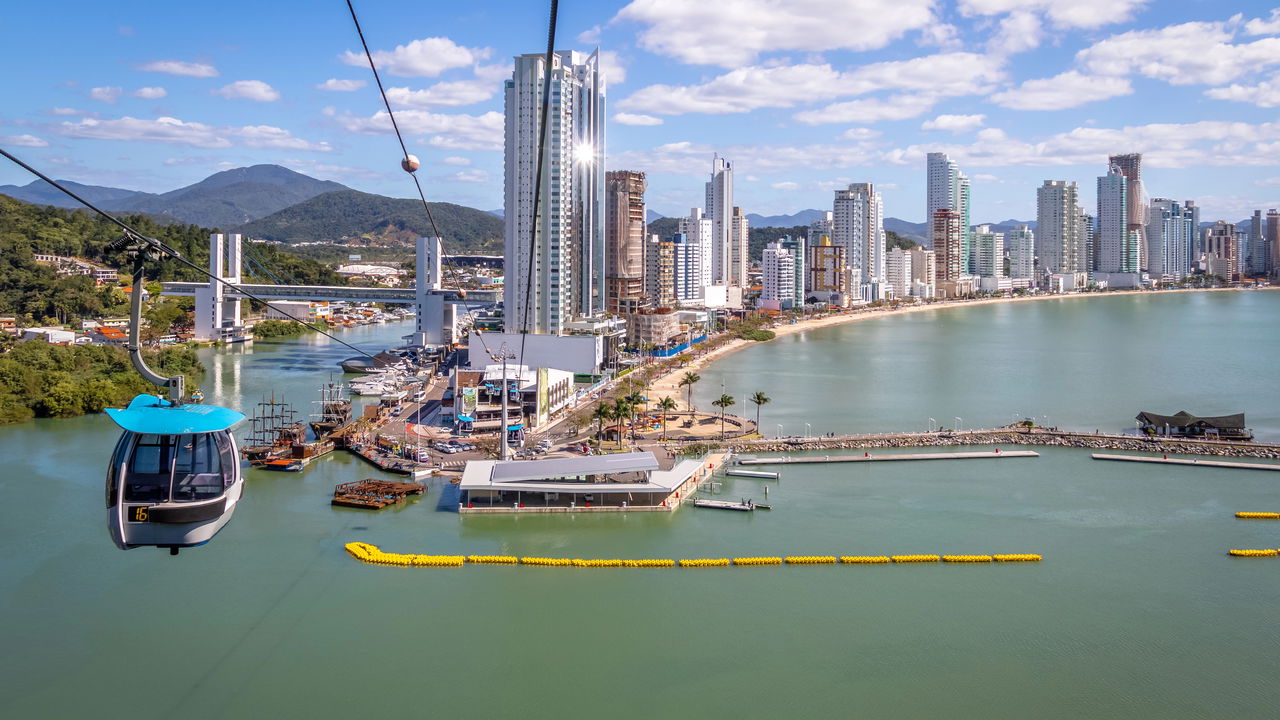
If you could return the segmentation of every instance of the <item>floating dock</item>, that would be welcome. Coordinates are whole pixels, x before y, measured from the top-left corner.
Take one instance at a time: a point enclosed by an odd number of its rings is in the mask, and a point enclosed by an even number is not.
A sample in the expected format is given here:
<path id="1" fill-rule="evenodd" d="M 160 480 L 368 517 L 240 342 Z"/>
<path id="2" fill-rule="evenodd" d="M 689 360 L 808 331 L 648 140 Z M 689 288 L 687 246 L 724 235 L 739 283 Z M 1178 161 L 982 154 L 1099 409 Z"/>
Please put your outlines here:
<path id="1" fill-rule="evenodd" d="M 891 462 L 900 461 L 951 460 L 978 459 L 994 459 L 1040 457 L 1038 452 L 1027 450 L 1017 450 L 1003 451 L 998 449 L 991 451 L 981 451 L 934 453 L 916 453 L 875 455 L 868 452 L 861 456 L 813 456 L 791 457 L 755 458 L 738 460 L 740 465 L 763 465 L 809 463 Z"/>
<path id="2" fill-rule="evenodd" d="M 379 509 L 401 502 L 411 495 L 423 495 L 426 491 L 425 484 L 399 482 L 371 479 L 346 483 L 336 485 L 331 505 L 367 509 Z"/>
<path id="3" fill-rule="evenodd" d="M 772 506 L 756 503 L 750 500 L 746 500 L 739 502 L 724 501 L 699 498 L 692 499 L 692 504 L 696 507 L 750 512 L 759 509 L 766 510 L 770 510 Z"/>
<path id="4" fill-rule="evenodd" d="M 779 479 L 780 473 L 768 471 L 758 471 L 734 469 L 730 469 L 724 473 L 728 476 L 733 476 L 766 479 Z"/>
<path id="5" fill-rule="evenodd" d="M 1128 455 L 1119 455 L 1095 453 L 1091 457 L 1096 460 L 1102 460 L 1147 463 L 1238 469 L 1273 471 L 1280 471 L 1280 464 L 1241 462 L 1213 460 L 1205 460 L 1194 458 L 1177 458 Z"/>

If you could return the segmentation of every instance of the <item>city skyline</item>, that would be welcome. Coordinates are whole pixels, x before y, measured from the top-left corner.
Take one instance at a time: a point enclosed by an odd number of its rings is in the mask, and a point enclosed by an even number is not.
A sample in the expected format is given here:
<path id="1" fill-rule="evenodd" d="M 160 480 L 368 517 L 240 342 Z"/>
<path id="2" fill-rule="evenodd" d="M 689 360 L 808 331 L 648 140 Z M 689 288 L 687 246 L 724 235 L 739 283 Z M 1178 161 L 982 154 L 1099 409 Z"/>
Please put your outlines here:
<path id="1" fill-rule="evenodd" d="M 639 0 L 563 8 L 557 48 L 592 51 L 598 43 L 610 93 L 606 168 L 645 171 L 650 183 L 648 206 L 667 216 L 682 216 L 700 193 L 707 161 L 717 153 L 736 161 L 736 205 L 767 216 L 823 207 L 832 189 L 854 182 L 874 182 L 884 195 L 885 214 L 921 223 L 925 185 L 919 174 L 926 152 L 945 152 L 967 171 L 973 184 L 972 222 L 1033 217 L 1036 187 L 1049 178 L 1079 181 L 1082 207 L 1092 208 L 1096 168 L 1112 153 L 1144 152 L 1150 195 L 1198 200 L 1206 219 L 1241 220 L 1255 209 L 1280 206 L 1280 125 L 1274 118 L 1280 19 L 1269 3 L 1218 4 L 1124 0 L 1059 7 L 1041 0 L 900 0 L 891 14 L 872 7 L 738 0 L 716 10 Z M 360 189 L 400 197 L 412 194 L 395 165 L 396 150 L 345 10 L 280 3 L 269 13 L 247 3 L 132 13 L 81 5 L 62 13 L 56 0 L 37 9 L 13 8 L 0 21 L 20 29 L 0 56 L 25 70 L 10 79 L 0 143 L 60 177 L 101 185 L 165 192 L 227 167 L 273 162 Z M 515 56 L 539 51 L 546 8 L 499 1 L 481 8 L 435 8 L 430 15 L 410 3 L 380 3 L 358 8 L 412 150 L 420 156 L 429 198 L 489 209 L 502 206 L 502 84 Z M 4 168 L 0 184 L 30 182 L 18 169 Z M 32 64 L 23 59 L 37 56 L 57 37 L 58 55 Z M 201 34 L 172 33 L 175 22 L 199 26 Z M 860 33 L 835 31 L 856 20 Z"/>

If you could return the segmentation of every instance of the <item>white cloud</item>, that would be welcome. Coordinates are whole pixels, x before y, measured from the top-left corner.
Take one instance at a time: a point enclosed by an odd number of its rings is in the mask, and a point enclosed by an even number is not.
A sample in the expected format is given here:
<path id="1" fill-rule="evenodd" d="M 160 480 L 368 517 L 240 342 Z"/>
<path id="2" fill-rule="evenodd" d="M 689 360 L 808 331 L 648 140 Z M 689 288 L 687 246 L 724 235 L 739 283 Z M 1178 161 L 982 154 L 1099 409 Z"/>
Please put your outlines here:
<path id="1" fill-rule="evenodd" d="M 962 49 L 964 42 L 959 36 L 959 30 L 954 25 L 943 23 L 933 23 L 921 28 L 918 44 L 926 46 L 935 46 L 941 49 L 950 51 Z"/>
<path id="2" fill-rule="evenodd" d="M 46 147 L 50 144 L 41 138 L 28 134 L 21 134 L 13 136 L 0 136 L 0 142 L 7 145 L 21 147 Z"/>
<path id="3" fill-rule="evenodd" d="M 84 111 L 73 108 L 53 107 L 50 112 L 54 115 L 58 116 L 81 115 L 85 115 L 90 114 Z"/>
<path id="4" fill-rule="evenodd" d="M 770 187 L 774 189 L 786 191 L 792 191 L 800 189 L 800 184 L 792 181 L 784 181 L 771 184 Z"/>
<path id="5" fill-rule="evenodd" d="M 441 82 L 422 90 L 411 90 L 406 87 L 388 88 L 387 93 L 388 100 L 397 107 L 416 108 L 425 108 L 437 106 L 458 106 L 471 104 L 489 99 L 498 90 L 495 83 L 470 80 L 459 81 Z"/>
<path id="6" fill-rule="evenodd" d="M 988 52 L 999 55 L 1012 55 L 1036 48 L 1042 43 L 1043 31 L 1039 16 L 1029 12 L 1014 12 L 1000 20 L 998 33 L 986 45 Z"/>
<path id="7" fill-rule="evenodd" d="M 123 89 L 118 86 L 93 87 L 89 93 L 89 98 L 99 101 L 110 103 L 115 103 L 123 93 Z"/>
<path id="8" fill-rule="evenodd" d="M 971 175 L 971 179 L 976 183 L 987 184 L 998 184 L 1004 181 L 997 175 L 982 173 Z"/>
<path id="9" fill-rule="evenodd" d="M 380 70 L 389 74 L 404 77 L 434 77 L 450 69 L 469 66 L 492 55 L 492 48 L 469 48 L 458 45 L 446 37 L 431 37 L 412 41 L 406 45 L 399 45 L 392 51 L 380 50 L 372 52 L 375 63 Z M 343 63 L 353 66 L 368 67 L 368 62 L 364 54 L 348 51 L 339 56 Z"/>
<path id="10" fill-rule="evenodd" d="M 620 84 L 625 82 L 627 75 L 626 68 L 620 56 L 616 51 L 608 50 L 602 50 L 599 55 L 599 59 L 601 71 L 604 73 L 606 82 L 610 85 Z"/>
<path id="11" fill-rule="evenodd" d="M 1057 28 L 1078 28 L 1089 29 L 1126 21 L 1132 18 L 1136 11 L 1146 5 L 1149 0 L 960 0 L 958 7 L 962 15 L 969 17 L 1033 11 L 1043 13 Z"/>
<path id="12" fill-rule="evenodd" d="M 447 157 L 442 160 L 442 164 L 454 166 L 470 166 L 473 162 L 469 159 L 464 157 L 452 156 L 451 157 Z"/>
<path id="13" fill-rule="evenodd" d="M 327 142 L 314 143 L 295 137 L 287 130 L 270 126 L 220 127 L 168 117 L 142 119 L 126 116 L 121 118 L 104 120 L 85 118 L 75 122 L 63 122 L 50 127 L 56 134 L 75 138 L 173 144 L 207 148 L 228 148 L 236 143 L 255 148 L 283 148 L 325 152 L 332 149 Z"/>
<path id="14" fill-rule="evenodd" d="M 241 80 L 229 84 L 212 92 L 228 99 L 246 99 L 259 102 L 269 102 L 277 100 L 281 97 L 279 92 L 263 81 L 255 80 Z"/>
<path id="15" fill-rule="evenodd" d="M 661 115 L 694 112 L 714 114 L 744 112 L 767 107 L 786 107 L 844 96 L 853 96 L 884 90 L 910 91 L 942 97 L 988 92 L 992 83 L 1005 78 L 1002 59 L 974 53 L 957 52 L 931 55 L 900 61 L 889 61 L 862 65 L 846 72 L 837 71 L 829 64 L 803 64 L 768 67 L 752 66 L 731 71 L 699 85 L 683 86 L 653 85 L 642 89 L 617 103 L 620 109 Z"/>
<path id="16" fill-rule="evenodd" d="M 1077 107 L 1092 102 L 1133 93 L 1129 79 L 1121 77 L 1093 77 L 1071 70 L 1053 77 L 1028 80 L 1017 87 L 991 95 L 990 99 L 998 105 L 1016 110 L 1058 110 Z"/>
<path id="17" fill-rule="evenodd" d="M 660 118 L 649 115 L 642 114 L 622 113 L 616 113 L 613 117 L 613 121 L 619 124 L 633 126 L 650 126 L 661 125 L 664 121 Z"/>
<path id="18" fill-rule="evenodd" d="M 486 171 L 478 169 L 472 169 L 457 172 L 450 176 L 451 179 L 458 182 L 477 183 L 489 182 L 489 175 Z"/>
<path id="19" fill-rule="evenodd" d="M 595 25 L 587 30 L 583 31 L 577 35 L 576 39 L 580 43 L 588 45 L 592 45 L 598 43 L 602 33 L 602 29 L 600 25 Z"/>
<path id="20" fill-rule="evenodd" d="M 936 130 L 949 131 L 956 134 L 966 133 L 983 126 L 986 116 L 983 114 L 969 115 L 943 114 L 921 124 L 922 130 Z"/>
<path id="21" fill-rule="evenodd" d="M 342 92 L 349 92 L 358 90 L 366 85 L 366 81 L 355 79 L 343 79 L 331 78 L 315 86 L 316 90 Z"/>
<path id="22" fill-rule="evenodd" d="M 478 115 L 432 113 L 424 110 L 405 110 L 396 113 L 397 121 L 404 132 L 431 136 L 429 142 L 432 146 L 465 150 L 499 150 L 503 148 L 504 134 L 504 114 L 493 111 Z M 339 119 L 348 131 L 364 134 L 385 134 L 393 131 L 385 110 L 366 118 L 349 116 Z"/>
<path id="23" fill-rule="evenodd" d="M 1272 10 L 1269 19 L 1251 19 L 1245 25 L 1245 32 L 1250 35 L 1267 35 L 1280 34 L 1280 7 Z"/>
<path id="24" fill-rule="evenodd" d="M 760 52 L 798 50 L 818 52 L 837 49 L 870 50 L 881 48 L 910 31 L 926 27 L 936 21 L 933 11 L 935 0 L 863 0 L 859 2 L 830 2 L 826 0 L 720 0 L 716 2 L 691 2 L 687 0 L 634 0 L 618 12 L 613 21 L 634 21 L 646 26 L 637 37 L 641 48 L 688 63 L 735 67 L 752 62 Z"/>
<path id="25" fill-rule="evenodd" d="M 841 134 L 841 138 L 856 141 L 864 141 L 873 139 L 883 135 L 880 131 L 862 127 L 855 127 L 847 130 Z"/>
<path id="26" fill-rule="evenodd" d="M 147 63 L 138 68 L 143 71 L 158 72 L 182 76 L 206 78 L 217 77 L 219 73 L 215 67 L 208 64 L 194 63 L 172 60 L 160 60 Z"/>
<path id="27" fill-rule="evenodd" d="M 1264 38 L 1249 43 L 1231 44 L 1238 26 L 1237 18 L 1226 22 L 1190 22 L 1157 29 L 1132 31 L 1113 36 L 1077 53 L 1077 64 L 1094 74 L 1121 75 L 1136 73 L 1175 85 L 1196 84 L 1220 84 L 1232 81 L 1242 75 L 1280 62 L 1280 38 Z"/>
<path id="28" fill-rule="evenodd" d="M 864 99 L 832 104 L 818 110 L 808 111 L 796 114 L 795 119 L 806 124 L 851 123 L 863 123 L 867 124 L 890 120 L 901 120 L 916 117 L 931 109 L 937 102 L 936 96 L 924 94 L 902 94 L 883 99 Z"/>
<path id="29" fill-rule="evenodd" d="M 162 87 L 143 87 L 131 93 L 131 96 L 143 99 L 160 99 L 167 96 L 167 91 Z"/>
<path id="30" fill-rule="evenodd" d="M 1222 100 L 1251 103 L 1261 107 L 1267 108 L 1280 106 L 1280 73 L 1272 75 L 1270 79 L 1264 80 L 1255 85 L 1247 85 L 1233 84 L 1229 86 L 1206 90 L 1205 95 L 1211 98 Z"/>

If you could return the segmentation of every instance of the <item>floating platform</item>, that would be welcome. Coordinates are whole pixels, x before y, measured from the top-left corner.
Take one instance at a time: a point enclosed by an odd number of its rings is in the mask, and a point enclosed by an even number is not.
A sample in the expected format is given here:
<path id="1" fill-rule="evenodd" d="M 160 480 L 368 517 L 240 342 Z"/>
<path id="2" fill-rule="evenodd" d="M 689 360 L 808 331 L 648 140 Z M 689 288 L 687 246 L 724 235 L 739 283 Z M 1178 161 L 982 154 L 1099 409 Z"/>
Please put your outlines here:
<path id="1" fill-rule="evenodd" d="M 1257 463 L 1211 460 L 1203 460 L 1196 458 L 1177 458 L 1130 455 L 1121 455 L 1094 453 L 1091 458 L 1098 460 L 1133 462 L 1222 468 L 1273 471 L 1280 471 L 1280 464 Z"/>
<path id="2" fill-rule="evenodd" d="M 726 475 L 733 476 L 766 479 L 778 479 L 781 474 L 777 472 L 765 471 L 758 471 L 734 469 L 730 469 L 725 472 Z"/>
<path id="3" fill-rule="evenodd" d="M 699 498 L 694 498 L 692 504 L 696 507 L 750 512 L 759 509 L 766 510 L 770 510 L 772 506 L 756 503 L 750 500 L 738 502 L 715 500 Z"/>
<path id="4" fill-rule="evenodd" d="M 367 509 L 380 509 L 404 501 L 409 495 L 422 495 L 426 493 L 426 485 L 418 483 L 410 483 L 379 480 L 370 478 L 363 480 L 336 485 L 331 505 Z"/>
<path id="5" fill-rule="evenodd" d="M 917 453 L 874 455 L 868 452 L 861 456 L 814 456 L 761 458 L 741 459 L 739 465 L 762 465 L 812 463 L 894 462 L 902 461 L 948 460 L 1017 458 L 1040 457 L 1038 452 L 1027 450 L 1012 450 L 1006 451 L 997 449 L 992 451 L 981 451 L 934 453 Z"/>

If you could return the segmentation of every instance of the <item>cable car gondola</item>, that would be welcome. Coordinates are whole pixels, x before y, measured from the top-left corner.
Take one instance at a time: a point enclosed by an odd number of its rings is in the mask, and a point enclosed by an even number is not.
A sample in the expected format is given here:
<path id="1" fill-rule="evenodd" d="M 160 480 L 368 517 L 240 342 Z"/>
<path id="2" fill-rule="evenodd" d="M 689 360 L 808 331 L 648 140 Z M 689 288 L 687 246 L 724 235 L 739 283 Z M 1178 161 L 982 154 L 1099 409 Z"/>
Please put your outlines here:
<path id="1" fill-rule="evenodd" d="M 239 456 L 231 429 L 245 419 L 241 412 L 216 406 L 174 403 L 156 396 L 139 394 L 126 409 L 107 409 L 108 415 L 123 431 L 111 460 L 106 485 L 109 530 L 114 543 L 123 550 L 146 545 L 167 548 L 174 554 L 181 548 L 203 545 L 213 538 L 230 519 L 243 490 Z"/>

